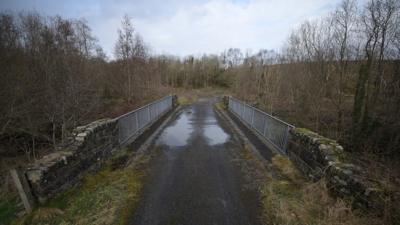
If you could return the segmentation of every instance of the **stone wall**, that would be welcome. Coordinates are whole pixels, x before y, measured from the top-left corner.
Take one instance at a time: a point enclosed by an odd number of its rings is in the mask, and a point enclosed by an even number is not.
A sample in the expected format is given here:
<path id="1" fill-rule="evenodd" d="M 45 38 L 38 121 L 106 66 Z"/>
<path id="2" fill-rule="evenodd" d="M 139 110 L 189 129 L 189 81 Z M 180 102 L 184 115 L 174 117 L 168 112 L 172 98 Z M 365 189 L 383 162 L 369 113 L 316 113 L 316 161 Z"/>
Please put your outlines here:
<path id="1" fill-rule="evenodd" d="M 335 195 L 350 201 L 354 207 L 363 209 L 383 215 L 391 217 L 392 220 L 400 224 L 400 194 L 399 190 L 387 190 L 382 182 L 377 180 L 372 180 L 363 169 L 351 163 L 347 158 L 342 146 L 334 140 L 323 137 L 318 134 L 303 128 L 291 129 L 287 147 L 287 155 L 294 164 L 309 178 L 314 181 L 318 181 L 323 177 L 329 190 Z M 228 107 L 229 101 L 229 96 L 223 96 L 222 101 L 225 106 Z M 263 139 L 263 137 L 257 135 L 257 132 L 253 131 L 259 138 Z"/>
<path id="2" fill-rule="evenodd" d="M 25 175 L 30 187 L 29 187 L 35 199 L 42 203 L 78 183 L 84 172 L 93 169 L 99 168 L 104 160 L 105 160 L 116 150 L 120 148 L 118 137 L 118 119 L 102 119 L 91 123 L 87 125 L 78 127 L 73 131 L 71 135 L 63 146 L 58 148 L 55 152 L 46 155 L 42 158 L 22 171 Z M 178 104 L 176 95 L 172 95 L 172 108 L 175 108 Z M 154 121 L 141 130 L 141 134 L 155 124 Z M 128 141 L 131 143 L 138 140 L 139 135 Z"/>
<path id="3" fill-rule="evenodd" d="M 30 184 L 33 195 L 41 202 L 43 202 L 77 183 L 82 172 L 100 165 L 102 161 L 110 155 L 113 149 L 118 148 L 118 130 L 117 121 L 113 119 L 103 119 L 91 123 L 85 126 L 78 127 L 74 130 L 67 143 L 56 152 L 46 155 L 28 168 L 25 173 Z"/>
<path id="4" fill-rule="evenodd" d="M 295 128 L 290 131 L 290 136 L 288 144 L 288 151 L 287 153 L 291 160 L 295 162 L 299 169 L 311 179 L 316 180 L 320 179 L 324 174 L 325 170 L 331 165 L 336 164 L 343 161 L 344 155 L 343 148 L 335 141 L 321 136 L 315 133 L 305 129 L 301 128 Z"/>
<path id="5" fill-rule="evenodd" d="M 178 102 L 178 96 L 175 94 L 173 94 L 172 97 L 172 104 L 173 108 L 177 107 L 179 103 Z"/>
<path id="6" fill-rule="evenodd" d="M 365 172 L 359 167 L 348 162 L 341 146 L 335 141 L 321 136 L 308 130 L 300 128 L 296 128 L 290 131 L 290 136 L 288 146 L 288 156 L 297 166 L 301 171 L 313 180 L 317 180 L 324 177 L 329 190 L 337 196 L 350 200 L 355 208 L 370 209 L 377 213 L 382 213 L 386 210 L 398 210 L 400 201 L 399 193 L 386 190 L 380 182 L 375 180 L 371 180 Z M 389 213 L 394 216 L 398 216 L 398 212 Z"/>

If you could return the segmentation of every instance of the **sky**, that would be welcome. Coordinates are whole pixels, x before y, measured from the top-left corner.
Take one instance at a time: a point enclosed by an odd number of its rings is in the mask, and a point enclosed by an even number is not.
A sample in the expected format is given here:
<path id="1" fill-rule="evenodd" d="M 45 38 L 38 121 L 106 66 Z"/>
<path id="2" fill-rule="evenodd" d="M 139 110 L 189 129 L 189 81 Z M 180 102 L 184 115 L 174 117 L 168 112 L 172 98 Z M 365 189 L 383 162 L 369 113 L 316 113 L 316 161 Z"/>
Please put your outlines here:
<path id="1" fill-rule="evenodd" d="M 9 11 L 34 10 L 47 16 L 58 15 L 67 18 L 83 18 L 87 20 L 93 33 L 108 56 L 113 58 L 114 46 L 117 39 L 117 31 L 120 26 L 122 17 L 126 14 L 130 17 L 136 30 L 140 33 L 144 40 L 150 47 L 153 54 L 170 54 L 178 56 L 208 54 L 218 54 L 226 49 L 233 47 L 239 48 L 245 51 L 256 51 L 260 49 L 268 49 L 279 50 L 286 40 L 290 32 L 305 20 L 317 18 L 328 14 L 339 4 L 340 0 L 173 0 L 169 1 L 165 0 L 97 0 L 0 0 L 0 9 Z"/>

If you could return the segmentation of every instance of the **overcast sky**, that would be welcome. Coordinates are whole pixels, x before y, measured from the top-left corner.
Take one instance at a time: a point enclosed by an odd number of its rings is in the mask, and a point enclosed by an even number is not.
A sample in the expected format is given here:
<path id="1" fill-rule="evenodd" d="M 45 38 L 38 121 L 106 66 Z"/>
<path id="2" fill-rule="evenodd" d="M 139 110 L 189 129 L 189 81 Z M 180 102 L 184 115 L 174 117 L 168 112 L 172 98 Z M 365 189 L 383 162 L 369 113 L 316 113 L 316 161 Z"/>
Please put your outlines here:
<path id="1" fill-rule="evenodd" d="M 193 0 L 174 0 L 170 1 L 156 0 L 146 0 L 142 1 L 132 0 L 65 0 L 61 1 L 51 0 L 0 0 L 0 6 L 2 10 L 35 10 L 46 15 L 60 15 L 67 18 L 85 18 L 108 56 L 112 57 L 114 45 L 117 38 L 117 30 L 120 26 L 121 19 L 125 13 L 132 18 L 134 26 L 151 48 L 153 53 L 166 53 L 181 56 L 192 54 L 197 55 L 203 53 L 219 53 L 230 47 L 237 47 L 243 50 L 273 49 L 277 50 L 281 47 L 290 31 L 303 21 L 325 15 L 334 9 L 340 0 Z"/>

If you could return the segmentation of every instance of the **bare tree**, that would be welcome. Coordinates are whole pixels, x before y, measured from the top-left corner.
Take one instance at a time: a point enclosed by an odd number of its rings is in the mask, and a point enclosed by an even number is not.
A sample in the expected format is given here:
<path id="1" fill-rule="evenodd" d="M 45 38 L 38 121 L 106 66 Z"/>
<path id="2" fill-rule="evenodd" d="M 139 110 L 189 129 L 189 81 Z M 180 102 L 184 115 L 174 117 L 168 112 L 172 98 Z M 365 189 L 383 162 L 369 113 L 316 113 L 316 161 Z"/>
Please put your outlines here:
<path id="1" fill-rule="evenodd" d="M 144 43 L 140 35 L 136 33 L 129 16 L 125 15 L 123 19 L 121 24 L 122 28 L 118 30 L 118 39 L 115 46 L 115 54 L 116 58 L 120 60 L 123 66 L 124 70 L 124 74 L 128 83 L 123 82 L 123 87 L 125 83 L 126 83 L 126 97 L 128 102 L 132 102 L 134 94 L 133 92 L 135 88 L 139 88 L 139 74 L 137 74 L 137 64 L 143 64 L 143 60 L 147 57 L 147 48 Z"/>
<path id="2" fill-rule="evenodd" d="M 365 42 L 364 47 L 365 61 L 360 67 L 354 103 L 353 117 L 353 121 L 355 129 L 354 133 L 355 137 L 369 133 L 372 125 L 373 120 L 371 120 L 372 113 L 376 111 L 376 106 L 381 87 L 384 74 L 384 65 L 383 65 L 388 44 L 388 36 L 392 34 L 393 30 L 392 28 L 399 8 L 397 1 L 387 0 L 371 0 L 367 5 L 362 16 L 362 20 L 364 27 Z"/>
<path id="3" fill-rule="evenodd" d="M 343 104 L 345 91 L 346 81 L 348 80 L 349 72 L 349 63 L 351 60 L 351 48 L 350 44 L 352 40 L 352 33 L 354 32 L 354 28 L 356 20 L 356 6 L 354 0 L 344 0 L 332 15 L 333 39 L 332 47 L 335 52 L 336 71 L 338 75 L 336 81 L 336 85 L 334 85 L 336 93 L 331 98 L 333 103 L 337 109 L 337 133 L 340 133 L 342 131 L 343 121 Z"/>

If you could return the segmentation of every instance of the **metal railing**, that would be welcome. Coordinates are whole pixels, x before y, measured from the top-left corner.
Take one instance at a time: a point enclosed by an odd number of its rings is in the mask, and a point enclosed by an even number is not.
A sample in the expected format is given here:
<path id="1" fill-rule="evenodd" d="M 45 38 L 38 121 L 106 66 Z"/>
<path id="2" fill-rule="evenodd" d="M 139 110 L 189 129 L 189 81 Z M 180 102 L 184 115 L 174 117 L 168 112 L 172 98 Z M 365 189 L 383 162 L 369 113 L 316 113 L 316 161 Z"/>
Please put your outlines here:
<path id="1" fill-rule="evenodd" d="M 170 109 L 172 109 L 173 97 L 170 95 L 163 98 L 146 105 L 140 108 L 125 114 L 116 118 L 118 120 L 119 140 L 119 144 L 123 145 L 133 137 L 141 134 L 145 128 L 154 122 Z"/>
<path id="2" fill-rule="evenodd" d="M 289 134 L 289 130 L 294 128 L 294 126 L 287 123 L 254 107 L 247 104 L 232 97 L 229 97 L 229 110 L 235 114 L 239 119 L 253 129 L 263 137 L 282 153 L 286 154 L 286 148 Z"/>

